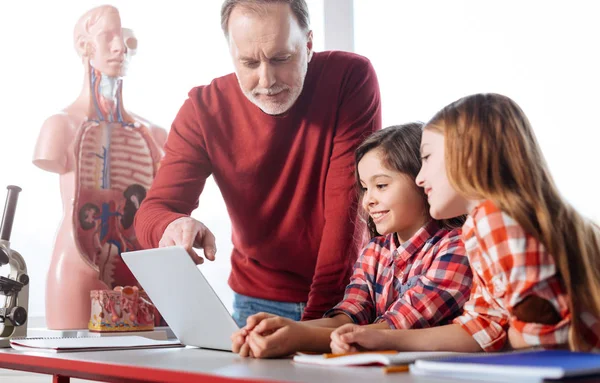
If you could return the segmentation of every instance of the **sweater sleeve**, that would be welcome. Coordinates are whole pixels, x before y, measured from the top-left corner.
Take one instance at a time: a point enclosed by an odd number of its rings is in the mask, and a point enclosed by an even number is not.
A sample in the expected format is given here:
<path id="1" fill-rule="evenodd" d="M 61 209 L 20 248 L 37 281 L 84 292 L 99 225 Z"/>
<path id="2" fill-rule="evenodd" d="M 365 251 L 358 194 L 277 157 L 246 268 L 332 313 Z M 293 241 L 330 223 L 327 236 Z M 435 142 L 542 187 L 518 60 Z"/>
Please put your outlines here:
<path id="1" fill-rule="evenodd" d="M 303 319 L 317 319 L 341 300 L 352 270 L 352 265 L 356 259 L 358 250 L 353 237 L 357 203 L 354 175 L 354 150 L 371 133 L 381 128 L 381 105 L 379 87 L 374 67 L 366 60 L 350 69 L 342 85 L 340 101 L 338 108 L 336 129 L 325 186 L 325 221 L 314 275 Z"/>
<path id="2" fill-rule="evenodd" d="M 198 200 L 206 181 L 212 172 L 212 166 L 207 154 L 205 142 L 201 132 L 194 99 L 197 91 L 192 91 L 178 113 L 173 123 L 165 145 L 165 155 L 162 160 L 152 185 L 135 216 L 135 230 L 141 245 L 145 248 L 157 247 L 166 227 L 173 221 L 178 218 L 189 215 L 198 205 Z"/>

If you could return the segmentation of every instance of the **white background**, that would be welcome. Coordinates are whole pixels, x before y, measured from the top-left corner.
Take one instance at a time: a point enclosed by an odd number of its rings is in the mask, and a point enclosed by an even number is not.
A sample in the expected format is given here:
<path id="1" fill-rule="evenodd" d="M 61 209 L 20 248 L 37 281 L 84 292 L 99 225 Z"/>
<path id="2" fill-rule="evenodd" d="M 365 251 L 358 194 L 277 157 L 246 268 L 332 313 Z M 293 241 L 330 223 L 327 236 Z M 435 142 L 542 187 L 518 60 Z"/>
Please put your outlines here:
<path id="1" fill-rule="evenodd" d="M 426 121 L 445 105 L 465 95 L 481 92 L 502 93 L 514 99 L 529 117 L 555 180 L 565 197 L 586 215 L 600 222 L 600 202 L 598 196 L 600 155 L 600 121 L 597 114 L 600 108 L 600 3 L 596 1 L 476 0 L 375 1 L 355 0 L 355 51 L 371 58 L 379 78 L 382 96 L 384 126 L 415 120 Z"/>
<path id="2" fill-rule="evenodd" d="M 371 58 L 378 75 L 382 93 L 384 126 L 416 120 L 425 121 L 447 103 L 473 92 L 502 92 L 517 101 L 530 118 L 559 187 L 566 197 L 587 216 L 600 220 L 600 205 L 597 200 L 599 123 L 596 113 L 600 108 L 600 28 L 598 8 L 595 1 L 474 1 L 413 1 L 355 0 L 354 8 L 354 31 L 354 51 Z M 80 15 L 103 2 L 80 0 L 0 2 L 0 114 L 0 209 L 4 202 L 6 184 L 22 186 L 11 243 L 26 258 L 31 279 L 30 316 L 43 317 L 45 280 L 56 230 L 62 213 L 57 175 L 40 170 L 30 163 L 40 126 L 45 119 L 71 103 L 79 93 L 83 75 L 81 63 L 72 46 L 72 29 Z M 111 2 L 120 9 L 123 25 L 133 29 L 139 41 L 139 48 L 124 81 L 124 103 L 127 109 L 167 129 L 191 88 L 233 71 L 226 45 L 220 29 L 220 0 L 148 2 L 123 0 Z M 211 282 L 227 307 L 231 309 L 231 293 L 226 283 L 231 248 L 229 219 L 217 188 L 210 180 L 194 216 L 205 222 L 217 236 L 218 260 L 205 266 Z M 309 4 L 317 52 L 325 48 L 324 29 L 335 29 L 341 17 L 329 17 L 330 23 L 324 20 L 323 1 L 348 4 L 348 0 L 312 0 Z"/>

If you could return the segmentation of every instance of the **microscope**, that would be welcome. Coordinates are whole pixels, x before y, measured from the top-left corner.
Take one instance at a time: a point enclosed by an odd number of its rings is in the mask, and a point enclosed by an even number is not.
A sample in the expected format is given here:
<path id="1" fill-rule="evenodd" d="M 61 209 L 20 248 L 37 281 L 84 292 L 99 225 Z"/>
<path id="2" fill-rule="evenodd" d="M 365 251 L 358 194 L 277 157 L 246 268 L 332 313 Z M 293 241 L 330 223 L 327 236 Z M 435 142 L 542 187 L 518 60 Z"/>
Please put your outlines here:
<path id="1" fill-rule="evenodd" d="M 4 211 L 0 225 L 0 271 L 8 264 L 9 272 L 7 277 L 0 276 L 0 347 L 10 347 L 10 339 L 13 337 L 26 337 L 27 333 L 27 317 L 29 289 L 29 279 L 25 262 L 21 255 L 16 251 L 10 248 L 10 238 L 18 196 L 18 194 L 22 189 L 17 186 L 7 186 L 8 192 Z"/>

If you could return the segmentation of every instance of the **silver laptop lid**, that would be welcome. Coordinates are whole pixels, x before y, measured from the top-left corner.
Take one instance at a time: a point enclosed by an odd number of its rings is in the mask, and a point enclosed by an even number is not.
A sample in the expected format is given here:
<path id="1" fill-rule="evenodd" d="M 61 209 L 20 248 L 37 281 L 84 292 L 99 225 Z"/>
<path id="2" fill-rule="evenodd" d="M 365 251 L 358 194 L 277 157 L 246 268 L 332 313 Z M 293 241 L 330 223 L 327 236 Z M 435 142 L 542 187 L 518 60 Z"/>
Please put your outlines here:
<path id="1" fill-rule="evenodd" d="M 184 248 L 180 246 L 159 248 L 122 253 L 122 258 L 167 322 L 169 326 L 177 337 L 183 344 L 198 347 L 231 351 L 231 334 L 239 328 L 200 270 L 193 262 Z"/>

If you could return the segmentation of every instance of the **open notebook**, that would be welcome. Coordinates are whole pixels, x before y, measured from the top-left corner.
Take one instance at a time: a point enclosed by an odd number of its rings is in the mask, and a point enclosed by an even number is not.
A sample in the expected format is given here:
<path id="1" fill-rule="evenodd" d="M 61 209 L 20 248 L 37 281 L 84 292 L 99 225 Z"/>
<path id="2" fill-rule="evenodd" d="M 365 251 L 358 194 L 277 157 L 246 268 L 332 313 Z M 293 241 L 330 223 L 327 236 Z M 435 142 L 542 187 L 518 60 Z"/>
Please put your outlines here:
<path id="1" fill-rule="evenodd" d="M 450 352 L 409 352 L 387 351 L 381 351 L 377 352 L 361 352 L 345 354 L 308 354 L 300 353 L 294 356 L 294 362 L 299 363 L 313 364 L 331 366 L 366 366 L 373 365 L 384 366 L 405 365 L 413 362 L 418 359 L 423 359 L 436 358 L 457 355 L 465 355 L 460 353 Z"/>
<path id="2" fill-rule="evenodd" d="M 65 352 L 97 351 L 104 350 L 112 350 L 173 347 L 184 347 L 178 340 L 156 340 L 138 336 L 115 336 L 113 337 L 89 337 L 67 338 L 56 337 L 54 338 L 14 338 L 10 340 L 11 347 L 17 350 L 24 351 Z"/>

